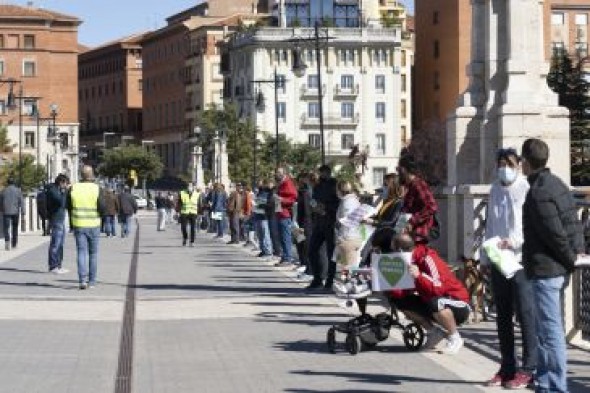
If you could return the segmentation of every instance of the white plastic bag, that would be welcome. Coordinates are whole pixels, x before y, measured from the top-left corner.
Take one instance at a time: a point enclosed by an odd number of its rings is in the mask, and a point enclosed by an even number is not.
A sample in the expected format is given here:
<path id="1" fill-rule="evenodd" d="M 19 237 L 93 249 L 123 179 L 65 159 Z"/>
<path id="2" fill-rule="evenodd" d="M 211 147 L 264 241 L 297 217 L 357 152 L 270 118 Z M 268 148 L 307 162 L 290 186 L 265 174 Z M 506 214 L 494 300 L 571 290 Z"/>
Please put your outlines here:
<path id="1" fill-rule="evenodd" d="M 490 261 L 496 266 L 505 277 L 509 279 L 513 277 L 516 272 L 522 268 L 522 266 L 517 259 L 513 251 L 508 249 L 501 249 L 497 246 L 501 241 L 500 237 L 494 237 L 489 239 L 482 244 L 482 247 Z"/>

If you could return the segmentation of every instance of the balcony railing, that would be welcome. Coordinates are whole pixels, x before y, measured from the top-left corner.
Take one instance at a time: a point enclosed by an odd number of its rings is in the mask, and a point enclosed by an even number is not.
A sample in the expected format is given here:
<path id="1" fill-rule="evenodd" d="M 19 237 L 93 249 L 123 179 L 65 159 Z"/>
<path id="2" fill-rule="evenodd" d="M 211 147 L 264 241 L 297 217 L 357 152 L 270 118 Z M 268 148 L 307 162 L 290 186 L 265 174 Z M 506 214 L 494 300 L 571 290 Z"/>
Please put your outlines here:
<path id="1" fill-rule="evenodd" d="M 318 87 L 316 86 L 311 86 L 311 87 L 306 84 L 303 84 L 300 89 L 301 96 L 302 98 L 306 97 L 317 98 L 318 92 Z M 322 83 L 322 91 L 325 92 L 326 90 L 326 85 Z"/>
<path id="2" fill-rule="evenodd" d="M 349 97 L 358 95 L 360 90 L 359 84 L 358 84 L 351 86 L 343 86 L 339 84 L 336 84 L 334 88 L 334 95 L 337 96 L 345 96 Z"/>
<path id="3" fill-rule="evenodd" d="M 323 121 L 325 126 L 334 126 L 355 127 L 359 124 L 360 120 L 360 114 L 356 113 L 353 117 L 343 117 L 339 114 L 335 113 L 328 113 L 324 115 Z M 301 119 L 302 126 L 311 126 L 311 127 L 319 125 L 319 117 L 309 117 L 308 114 L 302 114 Z"/>

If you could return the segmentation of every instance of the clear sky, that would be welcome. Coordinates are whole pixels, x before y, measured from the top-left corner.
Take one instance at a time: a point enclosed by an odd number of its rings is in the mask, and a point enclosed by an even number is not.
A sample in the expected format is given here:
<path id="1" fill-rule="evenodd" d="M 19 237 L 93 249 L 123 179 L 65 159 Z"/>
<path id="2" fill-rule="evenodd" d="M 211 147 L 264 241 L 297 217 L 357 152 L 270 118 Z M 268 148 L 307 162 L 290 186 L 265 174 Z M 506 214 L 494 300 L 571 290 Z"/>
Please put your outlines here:
<path id="1" fill-rule="evenodd" d="M 35 6 L 66 13 L 84 20 L 79 30 L 79 42 L 90 47 L 99 45 L 109 41 L 140 32 L 159 28 L 165 26 L 165 18 L 178 12 L 200 3 L 202 0 L 37 0 L 33 1 Z M 22 5 L 27 5 L 27 0 L 10 0 L 4 2 Z M 412 13 L 414 0 L 400 0 L 408 5 Z"/>

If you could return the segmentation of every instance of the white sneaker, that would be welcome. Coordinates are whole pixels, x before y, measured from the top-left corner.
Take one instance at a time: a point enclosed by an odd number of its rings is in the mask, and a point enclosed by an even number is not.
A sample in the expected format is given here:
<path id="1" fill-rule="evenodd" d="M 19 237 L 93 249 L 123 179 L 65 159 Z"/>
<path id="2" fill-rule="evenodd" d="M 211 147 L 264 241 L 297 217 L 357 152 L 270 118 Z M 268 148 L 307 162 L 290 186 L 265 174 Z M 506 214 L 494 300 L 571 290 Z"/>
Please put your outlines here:
<path id="1" fill-rule="evenodd" d="M 297 281 L 305 282 L 309 282 L 313 280 L 313 277 L 314 276 L 303 273 L 300 273 L 296 278 Z"/>
<path id="2" fill-rule="evenodd" d="M 299 273 L 304 273 L 306 270 L 306 266 L 302 265 L 296 268 L 296 271 Z"/>
<path id="3" fill-rule="evenodd" d="M 448 339 L 447 343 L 444 348 L 443 347 L 442 353 L 450 355 L 454 355 L 457 354 L 462 347 L 464 343 L 463 339 L 459 336 L 458 335 L 454 336 L 450 336 Z"/>
<path id="4" fill-rule="evenodd" d="M 439 327 L 435 326 L 427 333 L 427 340 L 424 346 L 425 351 L 426 350 L 434 350 L 439 344 L 446 336 L 445 332 L 442 331 Z"/>
<path id="5" fill-rule="evenodd" d="M 69 270 L 64 268 L 58 268 L 56 273 L 59 274 L 65 274 L 69 273 Z"/>

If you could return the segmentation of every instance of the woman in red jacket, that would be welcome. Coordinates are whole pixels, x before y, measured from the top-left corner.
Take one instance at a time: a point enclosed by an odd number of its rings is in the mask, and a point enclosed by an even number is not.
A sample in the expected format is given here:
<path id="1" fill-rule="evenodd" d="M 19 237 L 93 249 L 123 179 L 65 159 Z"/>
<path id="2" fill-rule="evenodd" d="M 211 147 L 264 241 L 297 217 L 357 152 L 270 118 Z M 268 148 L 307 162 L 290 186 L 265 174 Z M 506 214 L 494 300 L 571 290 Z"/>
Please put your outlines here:
<path id="1" fill-rule="evenodd" d="M 415 289 L 392 291 L 392 303 L 410 319 L 424 327 L 427 331 L 427 342 L 425 348 L 434 349 L 445 337 L 447 341 L 443 353 L 456 354 L 464 344 L 456 327 L 468 319 L 470 311 L 468 292 L 463 285 L 450 270 L 446 262 L 438 255 L 436 251 L 423 245 L 415 246 L 413 239 L 408 233 L 402 233 L 394 238 L 392 244 L 393 250 L 399 252 L 412 252 L 412 264 L 409 268 L 410 274 L 414 277 Z"/>

